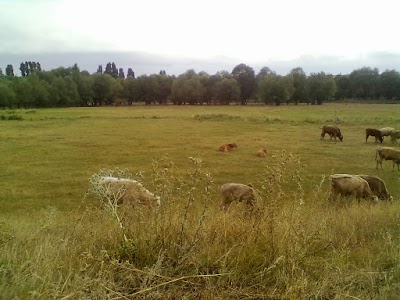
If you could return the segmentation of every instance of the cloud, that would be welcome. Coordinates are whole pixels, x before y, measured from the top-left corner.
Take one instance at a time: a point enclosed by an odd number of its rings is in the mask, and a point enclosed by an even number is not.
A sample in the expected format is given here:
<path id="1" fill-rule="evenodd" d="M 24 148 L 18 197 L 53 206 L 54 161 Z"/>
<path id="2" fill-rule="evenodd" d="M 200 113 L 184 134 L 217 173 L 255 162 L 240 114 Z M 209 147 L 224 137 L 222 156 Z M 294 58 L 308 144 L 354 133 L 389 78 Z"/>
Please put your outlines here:
<path id="1" fill-rule="evenodd" d="M 14 72 L 19 69 L 20 63 L 26 61 L 33 61 L 40 62 L 43 70 L 49 71 L 58 67 L 69 67 L 77 63 L 81 70 L 86 70 L 91 73 L 95 72 L 100 64 L 103 65 L 103 69 L 108 62 L 114 62 L 118 68 L 123 68 L 126 74 L 127 68 L 132 68 L 137 76 L 145 74 L 158 74 L 160 70 L 166 70 L 167 74 L 172 75 L 179 75 L 192 68 L 197 72 L 204 71 L 211 75 L 219 71 L 226 71 L 231 72 L 234 67 L 241 63 L 245 63 L 254 69 L 256 73 L 263 67 L 268 67 L 279 74 L 284 75 L 290 72 L 293 68 L 300 67 L 308 74 L 322 71 L 326 73 L 335 74 L 348 74 L 357 69 L 364 67 L 378 68 L 380 72 L 390 69 L 394 69 L 400 65 L 400 54 L 388 52 L 376 52 L 366 55 L 349 58 L 345 58 L 336 56 L 318 56 L 308 55 L 289 60 L 269 60 L 253 62 L 222 56 L 204 59 L 186 57 L 168 56 L 159 55 L 143 52 L 95 52 L 88 51 L 84 52 L 58 52 L 22 54 L 16 54 L 0 53 L 0 67 L 4 70 L 7 64 L 12 64 L 14 68 Z"/>

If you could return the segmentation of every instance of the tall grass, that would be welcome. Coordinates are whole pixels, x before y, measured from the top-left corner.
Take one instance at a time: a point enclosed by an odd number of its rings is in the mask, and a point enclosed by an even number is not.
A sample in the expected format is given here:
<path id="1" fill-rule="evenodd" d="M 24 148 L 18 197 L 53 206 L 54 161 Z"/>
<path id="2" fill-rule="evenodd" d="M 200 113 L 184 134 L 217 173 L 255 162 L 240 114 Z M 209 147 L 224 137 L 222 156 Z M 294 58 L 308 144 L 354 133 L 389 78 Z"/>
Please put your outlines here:
<path id="1" fill-rule="evenodd" d="M 275 156 L 270 165 L 264 169 L 265 176 L 256 185 L 258 195 L 257 208 L 250 212 L 240 203 L 233 204 L 227 213 L 220 212 L 211 172 L 203 168 L 203 159 L 190 157 L 191 167 L 184 176 L 173 170 L 174 163 L 165 157 L 153 161 L 153 183 L 163 200 L 161 207 L 155 210 L 143 208 L 110 210 L 104 195 L 98 198 L 92 182 L 87 184 L 91 192 L 81 203 L 89 209 L 65 214 L 52 207 L 36 212 L 31 219 L 7 220 L 1 228 L 1 248 L 0 291 L 4 299 L 16 297 L 29 299 L 64 298 L 174 299 L 199 297 L 209 299 L 241 298 L 290 299 L 377 299 L 394 296 L 398 292 L 399 266 L 399 205 L 395 203 L 329 203 L 319 181 L 315 182 L 315 194 L 304 194 L 302 186 L 303 166 L 299 156 L 284 152 Z M 112 170 L 107 174 L 114 174 L 121 170 Z"/>
<path id="2" fill-rule="evenodd" d="M 364 128 L 372 122 L 396 127 L 400 122 L 390 106 L 351 106 L 259 108 L 172 108 L 167 107 L 123 109 L 38 110 L 29 116 L 33 119 L 19 122 L 0 122 L 2 161 L 0 168 L 1 183 L 0 204 L 0 299 L 308 299 L 395 299 L 400 292 L 399 236 L 399 200 L 398 173 L 385 164 L 384 171 L 376 171 L 373 159 L 376 144 L 365 144 Z M 329 202 L 327 176 L 335 172 L 365 173 L 382 177 L 394 198 L 393 202 L 373 202 L 348 200 Z M 159 209 L 148 209 L 140 206 L 130 209 L 116 206 L 114 199 L 97 192 L 95 184 L 98 175 L 115 175 L 136 178 L 147 188 L 162 199 Z M 219 186 L 228 181 L 252 183 L 258 194 L 256 207 L 249 212 L 242 203 L 233 203 L 226 214 L 219 209 Z M 345 139 L 343 143 L 319 142 L 319 125 L 340 116 Z M 220 153 L 217 149 L 219 144 L 236 141 L 239 147 L 230 153 Z M 268 148 L 268 158 L 260 159 L 255 156 L 255 150 Z M 378 118 L 371 121 L 371 110 Z"/>

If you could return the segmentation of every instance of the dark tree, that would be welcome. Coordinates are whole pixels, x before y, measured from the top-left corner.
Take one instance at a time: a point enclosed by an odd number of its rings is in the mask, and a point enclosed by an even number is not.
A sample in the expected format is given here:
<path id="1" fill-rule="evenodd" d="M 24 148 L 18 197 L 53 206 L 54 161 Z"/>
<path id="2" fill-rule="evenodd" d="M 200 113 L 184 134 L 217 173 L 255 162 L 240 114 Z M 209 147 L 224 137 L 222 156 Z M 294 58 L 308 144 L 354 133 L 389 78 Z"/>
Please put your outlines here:
<path id="1" fill-rule="evenodd" d="M 237 81 L 238 81 L 241 93 L 240 97 L 241 103 L 242 105 L 246 105 L 248 100 L 252 97 L 255 91 L 256 87 L 256 81 L 255 74 L 254 70 L 250 67 L 244 64 L 239 64 L 232 70 L 232 74 Z"/>
<path id="2" fill-rule="evenodd" d="M 99 65 L 97 71 L 97 73 L 103 73 L 102 66 L 103 65 Z"/>
<path id="3" fill-rule="evenodd" d="M 135 74 L 132 69 L 133 68 L 128 68 L 127 74 L 127 78 L 135 78 Z"/>
<path id="4" fill-rule="evenodd" d="M 124 79 L 125 79 L 125 75 L 123 69 L 124 68 L 120 68 L 118 73 L 118 77 Z"/>
<path id="5" fill-rule="evenodd" d="M 291 99 L 296 105 L 300 102 L 306 102 L 308 98 L 307 93 L 307 77 L 305 73 L 302 68 L 298 67 L 293 69 L 292 69 L 290 73 L 293 77 L 293 84 L 294 90 Z"/>
<path id="6" fill-rule="evenodd" d="M 23 77 L 27 76 L 27 71 L 24 63 L 22 61 L 20 65 L 21 76 Z"/>
<path id="7" fill-rule="evenodd" d="M 7 65 L 5 72 L 6 72 L 6 76 L 13 77 L 14 77 L 14 72 L 13 67 L 10 63 L 9 65 Z"/>

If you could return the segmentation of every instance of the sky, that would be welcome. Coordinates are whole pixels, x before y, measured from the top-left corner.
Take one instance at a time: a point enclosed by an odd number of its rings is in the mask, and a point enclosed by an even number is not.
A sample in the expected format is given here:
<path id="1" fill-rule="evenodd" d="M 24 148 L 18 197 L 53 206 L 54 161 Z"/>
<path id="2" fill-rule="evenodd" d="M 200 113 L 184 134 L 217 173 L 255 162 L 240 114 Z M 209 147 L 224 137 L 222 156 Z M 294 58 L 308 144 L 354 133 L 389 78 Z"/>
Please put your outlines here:
<path id="1" fill-rule="evenodd" d="M 4 69 L 11 62 L 17 70 L 21 61 L 39 60 L 43 69 L 51 69 L 60 66 L 68 67 L 75 63 L 93 74 L 99 65 L 112 61 L 119 67 L 131 68 L 138 74 L 158 73 L 162 69 L 178 75 L 192 68 L 196 71 L 205 71 L 211 74 L 224 70 L 231 71 L 236 64 L 244 63 L 254 68 L 256 72 L 262 67 L 267 66 L 278 73 L 288 73 L 292 68 L 301 67 L 307 72 L 348 73 L 363 66 L 376 67 L 381 71 L 388 69 L 400 70 L 400 41 L 398 33 L 398 0 L 361 1 L 351 0 L 324 1 L 320 0 L 248 0 L 244 1 L 228 0 L 118 0 L 107 1 L 94 0 L 0 0 L 0 68 Z"/>

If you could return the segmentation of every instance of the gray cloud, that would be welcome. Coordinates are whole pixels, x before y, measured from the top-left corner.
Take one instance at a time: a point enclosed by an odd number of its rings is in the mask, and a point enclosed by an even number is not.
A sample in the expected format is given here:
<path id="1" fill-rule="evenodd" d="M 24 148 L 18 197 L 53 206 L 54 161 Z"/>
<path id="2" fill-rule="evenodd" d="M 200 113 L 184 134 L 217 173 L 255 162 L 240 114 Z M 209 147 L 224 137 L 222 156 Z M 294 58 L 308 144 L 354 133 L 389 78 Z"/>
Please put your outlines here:
<path id="1" fill-rule="evenodd" d="M 252 67 L 257 72 L 265 65 L 279 74 L 284 75 L 290 72 L 290 70 L 296 67 L 301 67 L 308 74 L 321 71 L 332 74 L 348 74 L 357 69 L 364 67 L 378 68 L 381 72 L 387 69 L 395 69 L 399 71 L 400 61 L 400 54 L 385 52 L 378 52 L 363 56 L 350 59 L 346 59 L 338 57 L 330 56 L 319 57 L 315 56 L 303 56 L 293 60 L 248 62 L 226 57 L 218 57 L 207 59 L 202 59 L 183 57 L 180 58 L 157 55 L 141 52 L 66 52 L 62 53 L 14 54 L 0 53 L 0 68 L 4 70 L 7 64 L 12 64 L 14 68 L 14 72 L 19 74 L 19 66 L 22 61 L 35 61 L 40 62 L 43 70 L 50 70 L 61 66 L 68 67 L 77 63 L 81 70 L 86 70 L 92 73 L 96 72 L 98 65 L 103 64 L 103 69 L 108 62 L 115 62 L 118 68 L 122 67 L 125 71 L 129 68 L 133 69 L 137 75 L 150 74 L 159 73 L 160 70 L 166 70 L 167 74 L 180 75 L 189 69 L 193 69 L 197 72 L 204 71 L 210 74 L 225 70 L 231 72 L 234 67 L 240 63 L 244 63 Z"/>

